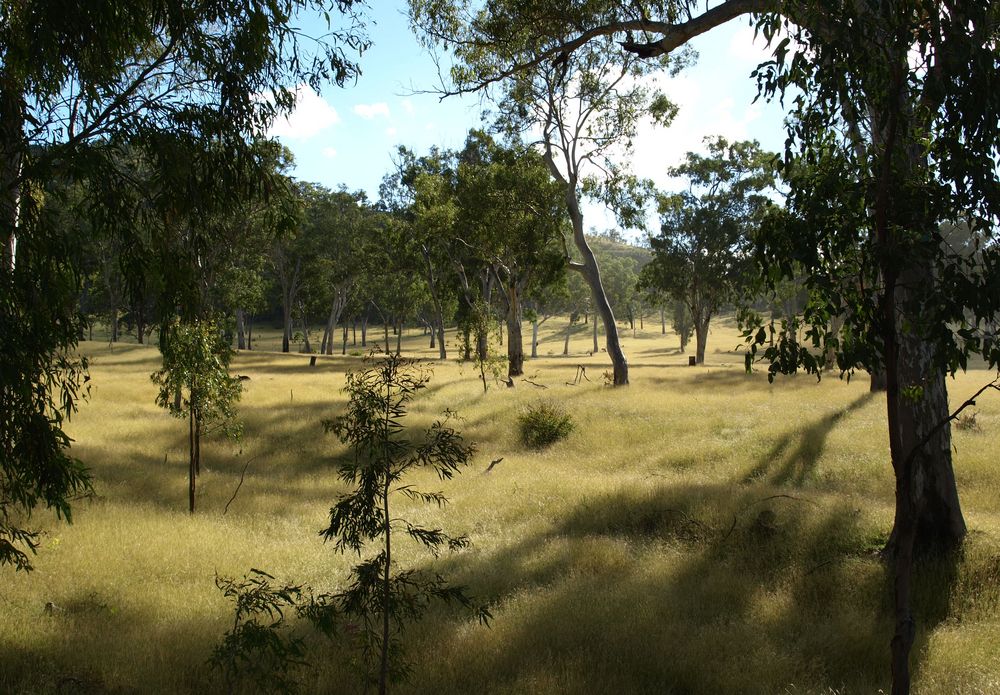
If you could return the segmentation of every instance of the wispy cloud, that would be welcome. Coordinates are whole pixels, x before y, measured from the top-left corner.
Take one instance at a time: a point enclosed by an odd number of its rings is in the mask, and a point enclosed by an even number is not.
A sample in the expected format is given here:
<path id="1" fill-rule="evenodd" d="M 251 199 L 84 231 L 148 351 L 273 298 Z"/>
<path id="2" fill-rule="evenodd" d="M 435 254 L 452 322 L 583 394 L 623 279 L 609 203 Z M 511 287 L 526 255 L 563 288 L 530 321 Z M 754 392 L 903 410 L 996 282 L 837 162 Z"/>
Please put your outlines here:
<path id="1" fill-rule="evenodd" d="M 356 115 L 369 120 L 379 116 L 389 118 L 390 112 L 388 104 L 384 102 L 378 102 L 370 104 L 358 104 L 353 107 L 353 111 Z"/>

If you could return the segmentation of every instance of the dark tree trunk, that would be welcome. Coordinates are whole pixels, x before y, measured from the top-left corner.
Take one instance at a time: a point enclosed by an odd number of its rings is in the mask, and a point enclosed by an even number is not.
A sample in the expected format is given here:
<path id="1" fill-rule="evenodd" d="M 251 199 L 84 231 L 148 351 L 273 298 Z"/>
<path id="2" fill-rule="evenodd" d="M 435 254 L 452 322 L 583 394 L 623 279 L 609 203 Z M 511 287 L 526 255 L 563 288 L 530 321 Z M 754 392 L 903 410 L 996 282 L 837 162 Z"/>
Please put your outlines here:
<path id="1" fill-rule="evenodd" d="M 596 320 L 592 325 L 593 341 L 593 345 L 592 350 L 593 354 L 597 354 L 599 350 L 598 339 L 598 328 Z"/>
<path id="2" fill-rule="evenodd" d="M 111 336 L 110 340 L 114 343 L 119 341 L 119 316 L 117 307 L 113 307 L 111 313 Z"/>
<path id="3" fill-rule="evenodd" d="M 237 348 L 240 350 L 246 349 L 247 341 L 246 343 L 245 324 L 245 315 L 243 309 L 236 309 L 235 316 L 236 314 L 237 340 Z"/>
<path id="4" fill-rule="evenodd" d="M 536 317 L 532 322 L 531 354 L 531 359 L 537 358 L 537 351 L 538 337 L 539 323 Z"/>
<path id="5" fill-rule="evenodd" d="M 395 353 L 398 357 L 401 353 L 401 347 L 402 325 L 402 321 L 397 319 L 394 325 L 396 337 L 396 346 Z"/>
<path id="6" fill-rule="evenodd" d="M 563 355 L 566 356 L 569 354 L 569 343 L 571 334 L 572 326 L 572 320 L 568 323 L 567 327 L 564 340 L 564 346 Z"/>
<path id="7" fill-rule="evenodd" d="M 282 348 L 282 352 L 286 353 L 290 352 L 290 345 L 292 334 L 292 318 L 290 302 L 286 299 L 283 304 L 283 325 Z"/>
<path id="8" fill-rule="evenodd" d="M 195 449 L 195 437 L 194 412 L 192 408 L 189 412 L 189 488 L 188 492 L 189 500 L 189 513 L 193 514 L 195 510 L 196 472 Z"/>
<path id="9" fill-rule="evenodd" d="M 696 364 L 704 364 L 705 354 L 711 314 L 705 312 L 704 318 L 696 318 L 694 322 L 695 323 L 696 345 Z"/>
<path id="10" fill-rule="evenodd" d="M 367 330 L 368 318 L 366 314 L 361 320 L 361 347 L 366 349 L 367 345 Z"/>
<path id="11" fill-rule="evenodd" d="M 884 369 L 879 369 L 870 373 L 870 392 L 883 392 L 887 390 L 886 374 Z"/>
<path id="12" fill-rule="evenodd" d="M 660 309 L 661 327 L 661 334 L 664 335 L 666 334 L 665 309 L 662 306 Z"/>
<path id="13" fill-rule="evenodd" d="M 348 340 L 348 330 L 346 320 L 343 325 L 343 330 L 342 351 L 342 355 L 346 355 L 346 348 Z"/>
<path id="14" fill-rule="evenodd" d="M 508 336 L 507 345 L 508 367 L 508 378 L 523 375 L 524 355 L 522 333 L 522 311 L 518 282 L 511 282 L 508 289 L 507 298 L 508 309 L 506 317 L 506 321 Z"/>

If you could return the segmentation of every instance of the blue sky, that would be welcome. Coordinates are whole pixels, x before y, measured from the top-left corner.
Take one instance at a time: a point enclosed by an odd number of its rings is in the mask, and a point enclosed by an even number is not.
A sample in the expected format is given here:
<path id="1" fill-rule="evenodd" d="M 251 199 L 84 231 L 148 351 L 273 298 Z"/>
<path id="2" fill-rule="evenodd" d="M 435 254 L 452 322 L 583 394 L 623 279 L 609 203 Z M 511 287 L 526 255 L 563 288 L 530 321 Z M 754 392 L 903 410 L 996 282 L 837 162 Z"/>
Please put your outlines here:
<path id="1" fill-rule="evenodd" d="M 460 148 L 470 127 L 480 125 L 480 101 L 475 97 L 439 99 L 436 95 L 418 93 L 433 89 L 438 83 L 434 60 L 421 49 L 409 29 L 402 0 L 381 0 L 369 11 L 372 46 L 361 58 L 362 76 L 347 87 L 327 86 L 319 96 L 304 87 L 295 114 L 275 124 L 271 131 L 296 155 L 295 177 L 333 187 L 343 184 L 352 190 L 363 189 L 375 199 L 382 176 L 392 168 L 393 153 L 400 143 L 422 154 L 434 145 L 444 148 Z M 692 43 L 700 55 L 696 64 L 675 78 L 662 78 L 657 86 L 681 107 L 673 124 L 666 128 L 649 123 L 642 124 L 630 164 L 635 174 L 653 179 L 663 189 L 677 188 L 677 182 L 668 180 L 665 169 L 678 163 L 685 152 L 702 150 L 702 137 L 720 134 L 732 139 L 756 138 L 767 148 L 780 151 L 784 141 L 781 109 L 777 104 L 753 103 L 757 88 L 748 75 L 765 55 L 760 45 L 753 44 L 753 32 L 745 20 L 735 20 Z M 612 222 L 594 213 L 592 225 L 600 229 Z"/>

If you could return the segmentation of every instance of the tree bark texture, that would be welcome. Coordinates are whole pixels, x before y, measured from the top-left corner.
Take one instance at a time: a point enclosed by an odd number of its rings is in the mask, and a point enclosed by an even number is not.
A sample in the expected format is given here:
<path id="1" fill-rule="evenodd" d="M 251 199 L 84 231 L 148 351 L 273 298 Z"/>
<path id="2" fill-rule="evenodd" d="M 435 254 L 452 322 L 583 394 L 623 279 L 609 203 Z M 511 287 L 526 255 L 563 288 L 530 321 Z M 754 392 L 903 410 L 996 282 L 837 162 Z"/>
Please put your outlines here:
<path id="1" fill-rule="evenodd" d="M 509 284 L 507 295 L 507 312 L 506 316 L 507 334 L 508 378 L 523 376 L 524 355 L 522 333 L 522 310 L 519 292 L 518 282 L 512 280 Z"/>
<path id="2" fill-rule="evenodd" d="M 245 313 L 243 309 L 236 309 L 235 314 L 236 318 L 237 338 L 237 348 L 240 350 L 246 349 L 245 317 Z"/>

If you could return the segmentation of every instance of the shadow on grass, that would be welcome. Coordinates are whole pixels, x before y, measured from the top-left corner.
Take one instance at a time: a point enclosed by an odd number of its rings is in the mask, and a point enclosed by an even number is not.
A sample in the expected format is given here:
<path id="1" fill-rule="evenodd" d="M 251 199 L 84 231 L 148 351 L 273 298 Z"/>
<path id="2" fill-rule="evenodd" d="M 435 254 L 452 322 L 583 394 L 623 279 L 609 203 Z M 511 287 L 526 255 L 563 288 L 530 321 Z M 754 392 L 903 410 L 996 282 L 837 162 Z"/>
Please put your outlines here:
<path id="1" fill-rule="evenodd" d="M 796 487 L 802 487 L 814 472 L 817 462 L 825 447 L 826 439 L 832 431 L 845 417 L 868 404 L 875 395 L 868 391 L 856 399 L 847 406 L 808 425 L 790 430 L 780 437 L 775 443 L 758 461 L 744 479 L 745 484 L 766 479 L 769 483 L 779 486 L 790 485 Z"/>
<path id="2" fill-rule="evenodd" d="M 871 692 L 888 688 L 892 626 L 889 584 L 885 568 L 872 553 L 872 532 L 850 506 L 768 497 L 766 489 L 736 490 L 726 485 L 692 485 L 646 493 L 619 492 L 586 499 L 549 530 L 472 561 L 461 556 L 449 561 L 446 573 L 492 598 L 496 606 L 494 633 L 471 634 L 463 627 L 458 643 L 449 647 L 469 660 L 460 668 L 438 669 L 433 653 L 441 647 L 439 636 L 416 641 L 413 655 L 423 660 L 407 692 L 686 693 Z M 913 651 L 914 672 L 918 674 L 932 628 L 947 617 L 955 572 L 923 571 L 917 592 L 918 640 Z"/>
<path id="3" fill-rule="evenodd" d="M 878 607 L 884 572 L 878 562 L 863 555 L 859 540 L 864 535 L 851 508 L 814 509 L 776 500 L 759 503 L 759 491 L 736 492 L 729 486 L 691 486 L 637 494 L 622 492 L 586 499 L 548 531 L 472 563 L 456 558 L 451 573 L 495 599 L 499 635 L 483 635 L 477 642 L 490 646 L 487 657 L 474 658 L 468 672 L 454 674 L 456 682 L 442 685 L 433 669 L 414 678 L 413 692 L 472 692 L 478 682 L 489 682 L 488 692 L 633 693 L 775 693 L 791 688 L 822 691 L 828 685 L 854 692 L 873 692 L 885 684 L 889 620 Z"/>

